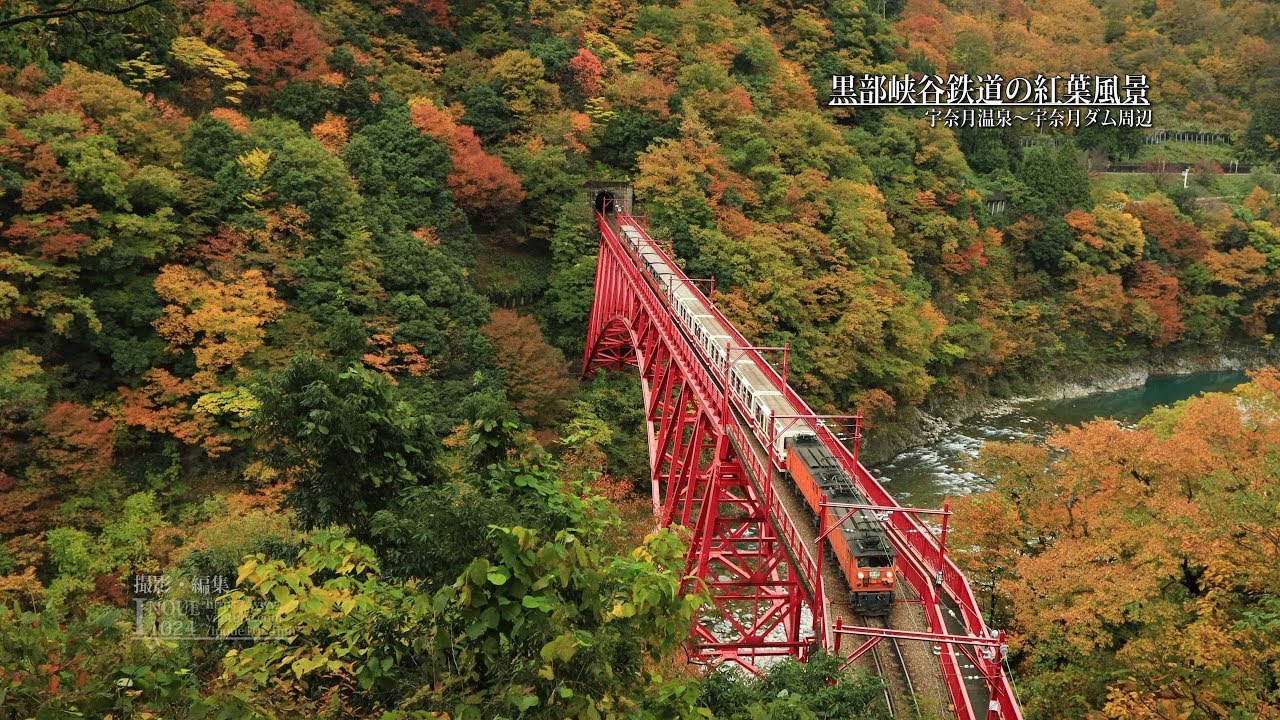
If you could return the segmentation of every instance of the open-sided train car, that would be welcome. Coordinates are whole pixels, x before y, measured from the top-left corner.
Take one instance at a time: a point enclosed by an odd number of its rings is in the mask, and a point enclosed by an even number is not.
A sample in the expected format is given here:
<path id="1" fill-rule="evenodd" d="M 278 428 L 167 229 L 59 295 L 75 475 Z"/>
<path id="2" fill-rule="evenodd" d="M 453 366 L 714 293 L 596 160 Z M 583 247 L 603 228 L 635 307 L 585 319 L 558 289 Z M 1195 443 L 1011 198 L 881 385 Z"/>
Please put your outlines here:
<path id="1" fill-rule="evenodd" d="M 866 501 L 816 436 L 810 421 L 797 418 L 799 412 L 750 357 L 729 351 L 732 334 L 726 324 L 710 311 L 706 301 L 690 283 L 677 281 L 675 272 L 654 245 L 625 214 L 613 214 L 610 206 L 610 224 L 639 260 L 642 269 L 656 290 L 670 302 L 677 324 L 709 359 L 717 376 L 726 377 L 728 390 L 746 411 L 744 418 L 763 446 L 771 445 L 775 458 L 785 458 L 788 474 L 816 516 L 824 493 L 829 501 L 866 505 Z M 868 616 L 888 614 L 893 601 L 895 584 L 894 561 L 897 555 L 878 520 L 869 511 L 859 511 L 843 523 L 839 531 L 828 534 L 828 543 L 850 587 L 853 611 Z M 835 511 L 826 510 L 828 527 L 836 521 Z"/>

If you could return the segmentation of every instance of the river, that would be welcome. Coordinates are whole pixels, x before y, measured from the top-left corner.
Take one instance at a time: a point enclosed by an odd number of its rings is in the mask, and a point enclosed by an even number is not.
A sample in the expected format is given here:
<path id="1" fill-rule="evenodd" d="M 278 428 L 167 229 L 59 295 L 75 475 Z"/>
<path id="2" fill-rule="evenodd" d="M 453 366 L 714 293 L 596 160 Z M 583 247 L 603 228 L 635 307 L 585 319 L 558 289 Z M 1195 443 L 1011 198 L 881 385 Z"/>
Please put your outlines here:
<path id="1" fill-rule="evenodd" d="M 1133 389 L 1100 393 L 1068 400 L 1036 401 L 1014 405 L 1012 411 L 1006 409 L 977 416 L 957 425 L 942 440 L 906 450 L 889 461 L 869 468 L 901 505 L 917 507 L 939 507 L 944 499 L 990 489 L 989 481 L 973 472 L 971 466 L 983 445 L 989 440 L 1043 439 L 1054 426 L 1078 424 L 1098 417 L 1133 423 L 1158 406 L 1171 404 L 1200 393 L 1229 390 L 1248 379 L 1242 372 L 1202 372 L 1193 374 L 1150 377 L 1144 385 Z"/>

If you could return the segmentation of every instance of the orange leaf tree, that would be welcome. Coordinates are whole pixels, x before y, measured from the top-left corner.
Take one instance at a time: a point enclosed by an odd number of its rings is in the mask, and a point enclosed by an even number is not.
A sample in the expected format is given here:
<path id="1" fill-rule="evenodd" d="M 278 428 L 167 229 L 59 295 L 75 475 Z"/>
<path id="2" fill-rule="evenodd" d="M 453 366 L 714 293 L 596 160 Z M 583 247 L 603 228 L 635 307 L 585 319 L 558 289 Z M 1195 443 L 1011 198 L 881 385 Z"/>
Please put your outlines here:
<path id="1" fill-rule="evenodd" d="M 452 162 L 452 168 L 446 181 L 457 205 L 473 216 L 488 211 L 506 212 L 514 209 L 525 197 L 519 179 L 500 158 L 485 153 L 472 127 L 456 123 L 445 111 L 438 108 L 429 100 L 419 99 L 411 103 L 411 122 L 423 133 L 448 144 Z"/>

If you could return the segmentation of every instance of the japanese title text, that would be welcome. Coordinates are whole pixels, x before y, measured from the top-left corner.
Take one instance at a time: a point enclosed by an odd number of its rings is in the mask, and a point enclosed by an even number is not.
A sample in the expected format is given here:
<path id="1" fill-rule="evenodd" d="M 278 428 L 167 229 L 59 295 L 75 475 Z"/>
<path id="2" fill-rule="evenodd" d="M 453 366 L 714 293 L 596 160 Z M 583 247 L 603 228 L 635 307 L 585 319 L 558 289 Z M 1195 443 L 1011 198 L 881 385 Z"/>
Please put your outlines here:
<path id="1" fill-rule="evenodd" d="M 891 107 L 924 109 L 932 124 L 941 123 L 950 127 L 1009 127 L 1015 120 L 1051 127 L 1083 126 L 1152 127 L 1152 116 L 1148 81 L 1146 75 L 1085 75 L 1018 77 L 1006 78 L 998 74 L 937 76 L 939 75 L 836 75 L 832 77 L 832 91 L 829 106 L 855 108 Z"/>

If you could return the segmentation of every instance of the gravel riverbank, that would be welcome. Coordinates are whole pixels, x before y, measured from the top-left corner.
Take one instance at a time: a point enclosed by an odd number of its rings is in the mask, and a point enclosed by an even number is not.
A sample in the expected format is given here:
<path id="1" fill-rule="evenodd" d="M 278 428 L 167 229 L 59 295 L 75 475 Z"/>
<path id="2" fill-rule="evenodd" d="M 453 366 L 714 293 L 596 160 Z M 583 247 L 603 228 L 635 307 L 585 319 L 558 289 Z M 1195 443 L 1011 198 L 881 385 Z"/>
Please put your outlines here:
<path id="1" fill-rule="evenodd" d="M 1028 391 L 1008 397 L 996 397 L 986 392 L 975 392 L 960 398 L 931 399 L 921 407 L 905 409 L 892 421 L 870 427 L 865 434 L 861 459 L 865 464 L 874 465 L 886 462 L 905 450 L 937 442 L 954 432 L 956 426 L 977 417 L 1008 414 L 1021 405 L 1034 402 L 1072 399 L 1102 393 L 1141 387 L 1153 376 L 1176 376 L 1205 372 L 1250 370 L 1280 360 L 1257 353 L 1216 353 L 1181 352 L 1165 354 L 1143 362 L 1120 367 L 1095 367 L 1073 374 L 1067 374 L 1060 381 L 1037 383 Z"/>

